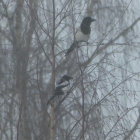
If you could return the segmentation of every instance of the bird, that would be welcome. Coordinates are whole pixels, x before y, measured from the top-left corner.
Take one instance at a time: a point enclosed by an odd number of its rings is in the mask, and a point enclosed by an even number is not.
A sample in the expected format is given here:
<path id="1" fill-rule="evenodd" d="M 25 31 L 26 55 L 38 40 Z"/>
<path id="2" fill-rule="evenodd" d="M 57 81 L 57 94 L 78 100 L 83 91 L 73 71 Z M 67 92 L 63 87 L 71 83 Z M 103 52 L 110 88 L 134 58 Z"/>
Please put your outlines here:
<path id="1" fill-rule="evenodd" d="M 47 105 L 57 96 L 60 96 L 65 94 L 63 90 L 61 90 L 69 85 L 70 84 L 65 84 L 67 85 L 60 85 L 56 87 L 51 98 L 48 100 Z"/>
<path id="2" fill-rule="evenodd" d="M 63 75 L 61 79 L 59 80 L 58 84 L 61 84 L 66 81 L 68 82 L 74 78 L 68 75 Z"/>
<path id="3" fill-rule="evenodd" d="M 70 84 L 65 84 L 67 85 L 60 85 L 56 87 L 54 91 L 54 95 L 58 95 L 57 96 L 65 94 L 64 93 L 64 91 L 62 89 Z"/>
<path id="4" fill-rule="evenodd" d="M 90 36 L 91 29 L 90 26 L 92 22 L 97 21 L 89 16 L 88 16 L 83 19 L 79 29 L 77 31 L 75 35 L 75 40 L 74 41 L 68 50 L 67 49 L 66 55 L 68 55 L 77 47 L 79 47 L 79 42 L 87 42 Z"/>

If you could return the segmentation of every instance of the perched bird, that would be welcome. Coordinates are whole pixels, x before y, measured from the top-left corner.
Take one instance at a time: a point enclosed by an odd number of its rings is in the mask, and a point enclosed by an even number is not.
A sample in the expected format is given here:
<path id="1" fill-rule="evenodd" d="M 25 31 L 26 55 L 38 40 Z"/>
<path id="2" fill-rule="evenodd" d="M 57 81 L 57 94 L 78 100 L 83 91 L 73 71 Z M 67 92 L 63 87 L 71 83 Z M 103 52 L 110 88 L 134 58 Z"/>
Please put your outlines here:
<path id="1" fill-rule="evenodd" d="M 72 50 L 73 52 L 74 48 L 79 47 L 79 42 L 87 42 L 90 36 L 91 29 L 90 26 L 93 21 L 95 21 L 95 19 L 93 19 L 90 17 L 85 17 L 82 22 L 79 29 L 78 30 L 75 35 L 75 40 L 67 51 L 66 54 L 67 56 Z"/>
<path id="2" fill-rule="evenodd" d="M 47 105 L 57 96 L 64 95 L 65 94 L 63 90 L 61 90 L 69 85 L 70 84 L 65 84 L 67 85 L 60 85 L 56 87 L 52 96 L 49 100 L 48 99 Z"/>
<path id="3" fill-rule="evenodd" d="M 60 80 L 58 83 L 59 84 L 61 84 L 66 81 L 68 82 L 73 79 L 73 77 L 66 75 L 64 75 Z"/>
<path id="4" fill-rule="evenodd" d="M 64 91 L 62 89 L 67 86 L 69 85 L 67 84 L 65 85 L 60 85 L 56 87 L 54 91 L 54 95 L 59 95 L 57 96 L 62 95 L 64 94 Z"/>

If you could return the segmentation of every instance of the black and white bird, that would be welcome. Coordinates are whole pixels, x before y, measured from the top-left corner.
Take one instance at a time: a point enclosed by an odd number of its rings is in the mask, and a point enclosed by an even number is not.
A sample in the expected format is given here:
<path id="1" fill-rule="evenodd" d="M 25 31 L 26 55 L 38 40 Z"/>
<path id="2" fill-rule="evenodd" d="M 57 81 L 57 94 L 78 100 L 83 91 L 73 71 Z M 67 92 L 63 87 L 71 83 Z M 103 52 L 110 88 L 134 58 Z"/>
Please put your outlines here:
<path id="1" fill-rule="evenodd" d="M 60 85 L 56 87 L 54 91 L 54 95 L 59 96 L 59 95 L 63 95 L 64 93 L 64 91 L 62 89 L 68 86 L 70 84 L 65 84 L 67 85 Z"/>
<path id="2" fill-rule="evenodd" d="M 58 84 L 61 84 L 66 81 L 68 82 L 74 78 L 68 75 L 63 75 L 65 76 L 61 76 L 63 77 L 59 80 Z"/>
<path id="3" fill-rule="evenodd" d="M 79 42 L 88 42 L 90 36 L 91 28 L 90 26 L 93 21 L 95 21 L 95 19 L 92 19 L 92 18 L 88 16 L 89 17 L 85 17 L 82 22 L 79 29 L 77 31 L 75 35 L 75 40 L 74 41 L 68 50 L 67 49 L 66 55 L 69 55 L 71 51 L 72 52 L 76 47 L 79 47 Z"/>
<path id="4" fill-rule="evenodd" d="M 63 90 L 63 88 L 67 87 L 69 84 L 65 84 L 67 85 L 60 85 L 56 87 L 52 96 L 49 100 L 48 99 L 47 106 L 56 96 L 60 96 L 65 94 Z"/>

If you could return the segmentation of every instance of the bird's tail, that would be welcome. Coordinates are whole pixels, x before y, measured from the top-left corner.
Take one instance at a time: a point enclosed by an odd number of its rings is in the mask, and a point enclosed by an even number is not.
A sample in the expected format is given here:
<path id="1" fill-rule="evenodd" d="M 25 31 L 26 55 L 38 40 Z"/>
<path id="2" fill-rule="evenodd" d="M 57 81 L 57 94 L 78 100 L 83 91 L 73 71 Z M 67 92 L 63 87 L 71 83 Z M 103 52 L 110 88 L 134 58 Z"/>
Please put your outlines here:
<path id="1" fill-rule="evenodd" d="M 78 46 L 78 42 L 76 41 L 74 41 L 68 50 L 67 49 L 66 56 L 70 54 L 74 49 L 75 48 Z"/>
<path id="2" fill-rule="evenodd" d="M 48 106 L 55 97 L 57 95 L 54 95 L 48 100 L 47 105 Z"/>

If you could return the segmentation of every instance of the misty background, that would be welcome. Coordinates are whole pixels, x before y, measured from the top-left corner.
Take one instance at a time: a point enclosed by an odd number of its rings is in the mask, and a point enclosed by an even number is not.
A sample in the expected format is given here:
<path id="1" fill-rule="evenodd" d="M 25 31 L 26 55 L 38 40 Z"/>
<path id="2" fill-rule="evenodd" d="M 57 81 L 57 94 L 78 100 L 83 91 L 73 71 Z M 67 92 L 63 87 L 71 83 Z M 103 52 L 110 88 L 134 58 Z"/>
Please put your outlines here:
<path id="1" fill-rule="evenodd" d="M 140 134 L 139 125 L 140 121 L 140 31 L 140 0 L 39 0 L 1 0 L 0 3 L 0 140 L 140 140 Z M 64 55 L 74 40 L 74 35 L 82 20 L 87 14 L 96 19 L 91 25 L 91 32 L 89 42 L 81 44 L 80 48 L 76 49 L 67 57 Z M 68 87 L 64 90 L 65 94 L 59 97 L 55 97 L 49 104 L 47 104 L 52 95 L 58 81 L 65 73 L 73 77 L 73 79 Z"/>

